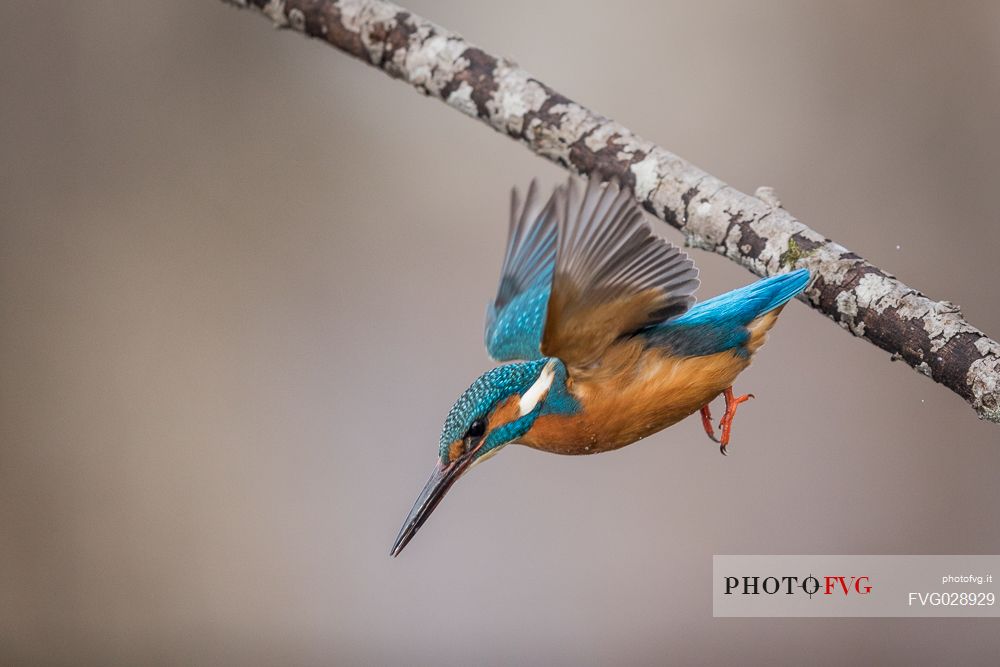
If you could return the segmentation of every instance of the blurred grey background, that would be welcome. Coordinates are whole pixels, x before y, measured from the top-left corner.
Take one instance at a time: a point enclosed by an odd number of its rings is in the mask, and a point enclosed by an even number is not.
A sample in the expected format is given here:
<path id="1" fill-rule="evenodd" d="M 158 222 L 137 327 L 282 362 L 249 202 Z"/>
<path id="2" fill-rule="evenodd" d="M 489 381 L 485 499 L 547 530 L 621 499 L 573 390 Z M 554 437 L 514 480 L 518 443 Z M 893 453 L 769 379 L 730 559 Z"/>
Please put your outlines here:
<path id="1" fill-rule="evenodd" d="M 173 2 L 31 2 L 0 5 L 0 557 L 0 655 L 4 664 L 199 665 L 437 664 L 693 664 L 996 663 L 1000 648 L 996 620 L 712 619 L 712 553 L 1000 553 L 999 426 L 981 423 L 961 400 L 799 303 L 792 304 L 737 389 L 758 395 L 736 419 L 731 457 L 722 458 L 693 418 L 633 447 L 594 457 L 564 458 L 513 447 L 460 482 L 403 556 L 390 561 L 386 550 L 432 466 L 441 420 L 458 394 L 490 364 L 481 343 L 484 306 L 494 291 L 504 240 L 509 187 L 537 175 L 552 185 L 564 174 L 509 140 L 344 55 L 213 0 Z M 558 90 L 622 122 L 743 190 L 772 185 L 793 214 L 932 296 L 961 303 L 971 323 L 1000 336 L 997 187 L 1000 180 L 1000 7 L 996 2 L 555 2 L 451 3 L 415 0 L 407 6 L 495 52 L 510 56 Z M 749 283 L 752 276 L 723 258 L 697 252 L 706 296 Z"/>

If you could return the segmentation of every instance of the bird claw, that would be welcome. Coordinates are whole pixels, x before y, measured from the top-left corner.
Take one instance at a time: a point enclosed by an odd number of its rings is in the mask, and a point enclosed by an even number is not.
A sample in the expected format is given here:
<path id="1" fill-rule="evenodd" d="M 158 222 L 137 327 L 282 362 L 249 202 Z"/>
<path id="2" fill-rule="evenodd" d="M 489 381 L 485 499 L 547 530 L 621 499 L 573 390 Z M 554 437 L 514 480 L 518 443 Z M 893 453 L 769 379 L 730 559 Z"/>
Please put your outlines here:
<path id="1" fill-rule="evenodd" d="M 724 395 L 726 403 L 726 412 L 720 420 L 720 427 L 722 434 L 720 445 L 720 451 L 722 455 L 727 455 L 727 448 L 730 440 L 732 423 L 736 412 L 737 406 L 742 403 L 755 398 L 754 394 L 746 394 L 736 397 L 733 394 L 731 386 L 725 390 Z"/>
<path id="2" fill-rule="evenodd" d="M 730 438 L 732 423 L 738 405 L 751 399 L 755 398 L 754 394 L 745 394 L 738 397 L 734 397 L 731 386 L 724 391 L 726 410 L 719 423 L 721 431 L 721 439 L 717 438 L 712 423 L 712 419 L 709 404 L 702 406 L 700 410 L 703 428 L 710 439 L 720 445 L 720 453 L 725 456 L 729 455 L 727 449 Z"/>
<path id="3" fill-rule="evenodd" d="M 703 427 L 708 437 L 715 443 L 720 443 L 720 440 L 715 435 L 712 423 L 712 417 L 709 405 L 707 404 L 700 409 Z"/>

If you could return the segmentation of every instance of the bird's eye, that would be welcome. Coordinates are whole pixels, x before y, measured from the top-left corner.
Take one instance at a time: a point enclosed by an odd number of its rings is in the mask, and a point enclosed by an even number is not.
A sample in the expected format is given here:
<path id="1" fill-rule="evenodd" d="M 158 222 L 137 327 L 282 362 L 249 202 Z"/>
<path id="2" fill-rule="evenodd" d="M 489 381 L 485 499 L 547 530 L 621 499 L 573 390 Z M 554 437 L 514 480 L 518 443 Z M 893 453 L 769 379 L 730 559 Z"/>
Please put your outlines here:
<path id="1" fill-rule="evenodd" d="M 482 419 L 476 419 L 469 428 L 466 434 L 466 438 L 475 439 L 482 437 L 484 435 L 486 428 L 486 422 Z"/>

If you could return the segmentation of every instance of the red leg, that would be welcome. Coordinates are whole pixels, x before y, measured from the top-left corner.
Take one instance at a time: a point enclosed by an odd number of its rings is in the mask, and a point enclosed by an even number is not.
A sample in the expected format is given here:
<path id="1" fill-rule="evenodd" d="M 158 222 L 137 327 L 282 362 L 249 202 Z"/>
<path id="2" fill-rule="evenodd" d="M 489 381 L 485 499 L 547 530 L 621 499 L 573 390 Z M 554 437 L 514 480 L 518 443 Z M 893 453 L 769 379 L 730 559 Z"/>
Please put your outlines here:
<path id="1" fill-rule="evenodd" d="M 722 432 L 720 448 L 720 452 L 724 455 L 726 455 L 731 433 L 732 422 L 738 405 L 750 399 L 754 398 L 754 394 L 747 394 L 736 397 L 734 397 L 731 386 L 724 391 L 726 406 L 726 412 L 720 421 L 720 425 Z"/>
<path id="2" fill-rule="evenodd" d="M 719 443 L 718 439 L 715 435 L 712 423 L 712 418 L 709 405 L 708 403 L 700 408 L 703 428 L 710 439 L 715 442 Z"/>

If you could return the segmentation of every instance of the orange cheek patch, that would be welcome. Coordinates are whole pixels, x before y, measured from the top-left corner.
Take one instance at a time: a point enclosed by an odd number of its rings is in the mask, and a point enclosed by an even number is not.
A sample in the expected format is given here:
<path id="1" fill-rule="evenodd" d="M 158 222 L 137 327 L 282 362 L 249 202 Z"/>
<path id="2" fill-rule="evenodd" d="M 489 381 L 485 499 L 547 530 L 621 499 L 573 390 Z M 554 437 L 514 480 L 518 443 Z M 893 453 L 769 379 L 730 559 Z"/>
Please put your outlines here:
<path id="1" fill-rule="evenodd" d="M 494 409 L 488 420 L 488 431 L 492 431 L 501 426 L 520 418 L 520 410 L 519 403 L 521 396 L 514 394 Z"/>
<path id="2" fill-rule="evenodd" d="M 486 433 L 488 433 L 503 425 L 520 418 L 521 417 L 519 403 L 521 396 L 516 394 L 511 396 L 495 408 L 488 418 Z M 449 454 L 449 461 L 453 461 L 465 454 L 465 445 L 463 439 L 458 439 L 450 444 L 448 452 Z"/>

